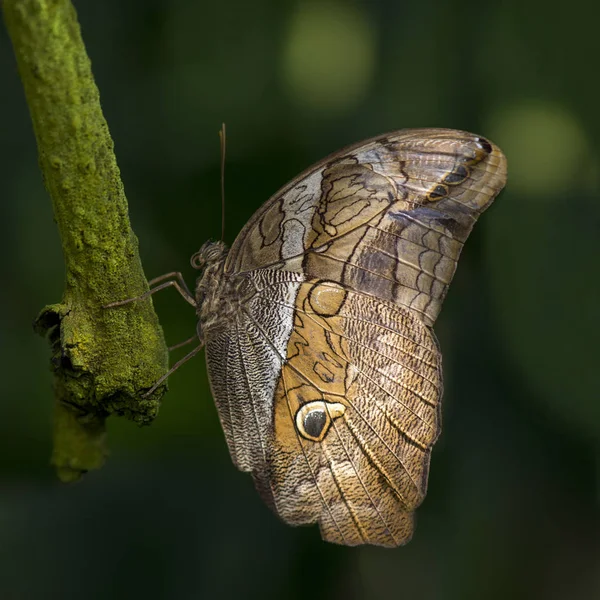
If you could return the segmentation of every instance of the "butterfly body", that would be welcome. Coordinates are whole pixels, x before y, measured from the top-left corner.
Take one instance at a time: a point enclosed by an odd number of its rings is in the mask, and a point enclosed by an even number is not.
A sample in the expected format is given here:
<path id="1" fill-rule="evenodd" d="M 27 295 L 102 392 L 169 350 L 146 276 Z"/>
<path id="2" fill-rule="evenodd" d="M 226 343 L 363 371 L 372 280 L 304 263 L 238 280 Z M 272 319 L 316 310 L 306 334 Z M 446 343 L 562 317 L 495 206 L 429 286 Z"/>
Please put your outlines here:
<path id="1" fill-rule="evenodd" d="M 367 141 L 325 159 L 284 187 L 255 213 L 228 251 L 222 242 L 207 243 L 191 261 L 204 272 L 197 281 L 198 336 L 205 344 L 210 384 L 233 462 L 241 470 L 251 472 L 260 494 L 285 522 L 295 525 L 318 522 L 325 540 L 348 545 L 373 544 L 394 547 L 407 542 L 413 534 L 415 509 L 425 497 L 431 451 L 440 431 L 442 384 L 441 355 L 432 328 L 453 275 L 462 246 L 477 219 L 504 185 L 507 164 L 500 150 L 485 139 L 462 131 L 433 130 L 404 130 Z"/>
<path id="2" fill-rule="evenodd" d="M 240 287 L 246 282 L 246 278 L 224 277 L 224 267 L 228 252 L 227 246 L 222 242 L 207 241 L 192 258 L 194 266 L 202 271 L 202 275 L 196 280 L 195 297 L 198 317 L 197 334 L 201 342 L 205 342 L 207 337 L 213 329 L 221 327 L 233 319 L 240 310 Z"/>

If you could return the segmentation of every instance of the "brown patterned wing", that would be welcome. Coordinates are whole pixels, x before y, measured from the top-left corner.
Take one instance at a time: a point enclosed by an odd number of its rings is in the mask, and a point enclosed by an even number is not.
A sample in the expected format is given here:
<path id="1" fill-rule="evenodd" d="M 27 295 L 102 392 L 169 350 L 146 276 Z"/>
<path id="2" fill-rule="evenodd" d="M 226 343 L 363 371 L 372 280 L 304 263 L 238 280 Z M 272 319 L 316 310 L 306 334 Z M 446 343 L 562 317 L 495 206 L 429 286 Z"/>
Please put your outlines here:
<path id="1" fill-rule="evenodd" d="M 483 138 L 460 131 L 432 129 L 402 131 L 370 140 L 336 154 L 301 175 L 259 209 L 235 241 L 225 264 L 225 280 L 231 289 L 222 305 L 240 307 L 206 334 L 207 360 L 211 385 L 232 458 L 240 470 L 251 471 L 261 495 L 288 524 L 318 523 L 325 540 L 348 545 L 367 544 L 395 546 L 408 542 L 413 532 L 413 513 L 425 496 L 431 449 L 439 433 L 442 384 L 440 351 L 430 328 L 437 317 L 463 245 L 479 215 L 488 207 L 505 183 L 507 162 L 498 148 Z"/>
<path id="2" fill-rule="evenodd" d="M 365 294 L 346 290 L 336 282 L 318 281 L 288 284 L 261 272 L 260 291 L 247 306 L 247 331 L 257 332 L 243 359 L 253 366 L 260 362 L 266 340 L 278 337 L 268 330 L 275 325 L 264 317 L 276 310 L 283 322 L 295 322 L 285 348 L 278 349 L 280 370 L 274 389 L 272 415 L 265 416 L 261 447 L 246 443 L 254 457 L 247 466 L 264 498 L 285 521 L 294 525 L 318 522 L 325 540 L 347 545 L 370 544 L 394 547 L 410 541 L 413 529 L 413 512 L 425 496 L 431 448 L 439 433 L 441 382 L 440 354 L 431 331 L 407 310 Z M 257 383 L 248 396 L 255 399 L 266 385 Z"/>
<path id="3" fill-rule="evenodd" d="M 408 542 L 413 532 L 413 513 L 426 494 L 430 452 L 440 430 L 441 358 L 431 330 L 406 309 L 366 294 L 345 289 L 337 282 L 317 280 L 303 281 L 302 276 L 291 272 L 261 269 L 250 274 L 255 292 L 234 319 L 224 322 L 207 337 L 207 364 L 212 390 L 232 459 L 240 470 L 250 471 L 263 498 L 285 522 L 294 525 L 318 522 L 325 540 L 347 545 L 370 544 L 393 547 Z"/>
<path id="4" fill-rule="evenodd" d="M 272 197 L 250 220 L 232 246 L 226 265 L 226 274 L 242 273 L 260 269 L 281 269 L 303 274 L 306 278 L 335 280 L 346 288 L 385 299 L 409 310 L 429 326 L 433 325 L 439 312 L 463 245 L 479 215 L 487 208 L 506 182 L 506 161 L 501 151 L 487 139 L 465 132 L 443 129 L 402 130 L 376 138 L 335 154 L 309 169 Z"/>

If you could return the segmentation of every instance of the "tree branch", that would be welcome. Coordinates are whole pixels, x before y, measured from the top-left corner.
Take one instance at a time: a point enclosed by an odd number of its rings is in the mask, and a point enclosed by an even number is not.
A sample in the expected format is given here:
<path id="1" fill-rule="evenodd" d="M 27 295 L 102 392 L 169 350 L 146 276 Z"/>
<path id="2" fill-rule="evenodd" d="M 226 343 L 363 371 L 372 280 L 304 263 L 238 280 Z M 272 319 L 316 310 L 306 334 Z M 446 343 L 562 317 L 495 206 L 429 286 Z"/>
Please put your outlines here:
<path id="1" fill-rule="evenodd" d="M 45 186 L 52 200 L 55 218 L 60 234 L 66 269 L 65 291 L 61 303 L 45 307 L 36 321 L 36 331 L 48 336 L 51 344 L 56 398 L 53 461 L 62 480 L 74 480 L 87 470 L 101 466 L 105 455 L 105 418 L 112 414 L 124 415 L 141 424 L 148 423 L 156 416 L 163 388 L 158 390 L 154 398 L 141 400 L 141 391 L 150 387 L 169 368 L 166 345 L 150 300 L 114 309 L 102 309 L 103 305 L 112 301 L 139 296 L 148 289 L 139 256 L 137 240 L 130 227 L 126 200 L 113 149 L 113 144 L 103 114 L 74 8 L 69 0 L 3 0 L 5 23 L 13 45 L 33 124 Z"/>

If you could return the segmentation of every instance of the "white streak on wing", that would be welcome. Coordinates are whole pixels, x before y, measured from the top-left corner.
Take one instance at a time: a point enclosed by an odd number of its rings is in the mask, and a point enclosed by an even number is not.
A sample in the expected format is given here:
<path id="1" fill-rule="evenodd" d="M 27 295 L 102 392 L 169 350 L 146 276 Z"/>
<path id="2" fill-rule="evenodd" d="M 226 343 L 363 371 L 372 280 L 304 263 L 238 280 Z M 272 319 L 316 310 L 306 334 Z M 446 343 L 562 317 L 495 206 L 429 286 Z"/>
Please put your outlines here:
<path id="1" fill-rule="evenodd" d="M 319 170 L 304 179 L 301 184 L 290 189 L 284 196 L 282 208 L 285 215 L 283 223 L 284 231 L 283 235 L 282 256 L 285 258 L 300 255 L 305 251 L 307 236 L 312 226 L 312 219 L 321 194 L 322 172 Z"/>
<path id="2" fill-rule="evenodd" d="M 247 330 L 255 350 L 248 363 L 253 395 L 256 403 L 266 409 L 260 411 L 260 425 L 261 435 L 265 435 L 272 426 L 274 393 L 281 373 L 282 360 L 287 356 L 287 346 L 293 328 L 294 312 L 283 308 L 282 304 L 294 306 L 301 281 L 286 281 L 286 285 L 273 285 L 275 279 L 281 279 L 283 274 L 275 271 L 256 271 L 248 275 L 254 278 L 260 290 L 259 294 L 264 301 L 260 302 L 249 301 L 245 309 L 261 327 L 262 334 L 250 320 L 245 320 Z M 244 398 L 239 400 L 245 402 L 252 401 Z"/>
<path id="3" fill-rule="evenodd" d="M 283 225 L 284 231 L 283 235 L 282 252 L 283 257 L 289 257 L 298 255 L 304 253 L 304 241 L 306 233 L 306 226 L 295 218 L 285 221 Z"/>

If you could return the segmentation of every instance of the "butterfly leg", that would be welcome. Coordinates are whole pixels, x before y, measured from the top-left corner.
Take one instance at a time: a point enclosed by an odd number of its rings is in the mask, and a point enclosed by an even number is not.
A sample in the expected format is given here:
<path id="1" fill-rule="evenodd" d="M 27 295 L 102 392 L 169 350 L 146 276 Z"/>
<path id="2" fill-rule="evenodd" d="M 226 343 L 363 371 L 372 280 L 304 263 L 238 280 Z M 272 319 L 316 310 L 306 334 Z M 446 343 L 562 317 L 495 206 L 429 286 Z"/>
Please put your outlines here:
<path id="1" fill-rule="evenodd" d="M 140 296 L 110 303 L 102 307 L 105 308 L 111 308 L 128 304 L 137 301 L 145 300 L 153 294 L 168 287 L 174 287 L 187 302 L 196 308 L 197 304 L 195 299 L 188 287 L 180 272 L 171 272 L 152 279 L 149 283 L 150 289 L 145 293 Z M 163 283 L 158 283 L 162 281 Z"/>
<path id="2" fill-rule="evenodd" d="M 198 335 L 196 334 L 186 340 L 169 347 L 168 350 L 170 352 L 187 345 L 193 342 L 198 340 Z"/>
<path id="3" fill-rule="evenodd" d="M 205 343 L 201 343 L 194 349 L 173 365 L 166 374 L 159 378 L 149 390 L 143 394 L 142 393 L 142 398 L 147 398 L 175 371 L 186 362 L 198 353 L 203 347 Z M 191 339 L 184 342 L 187 343 L 192 340 Z"/>

